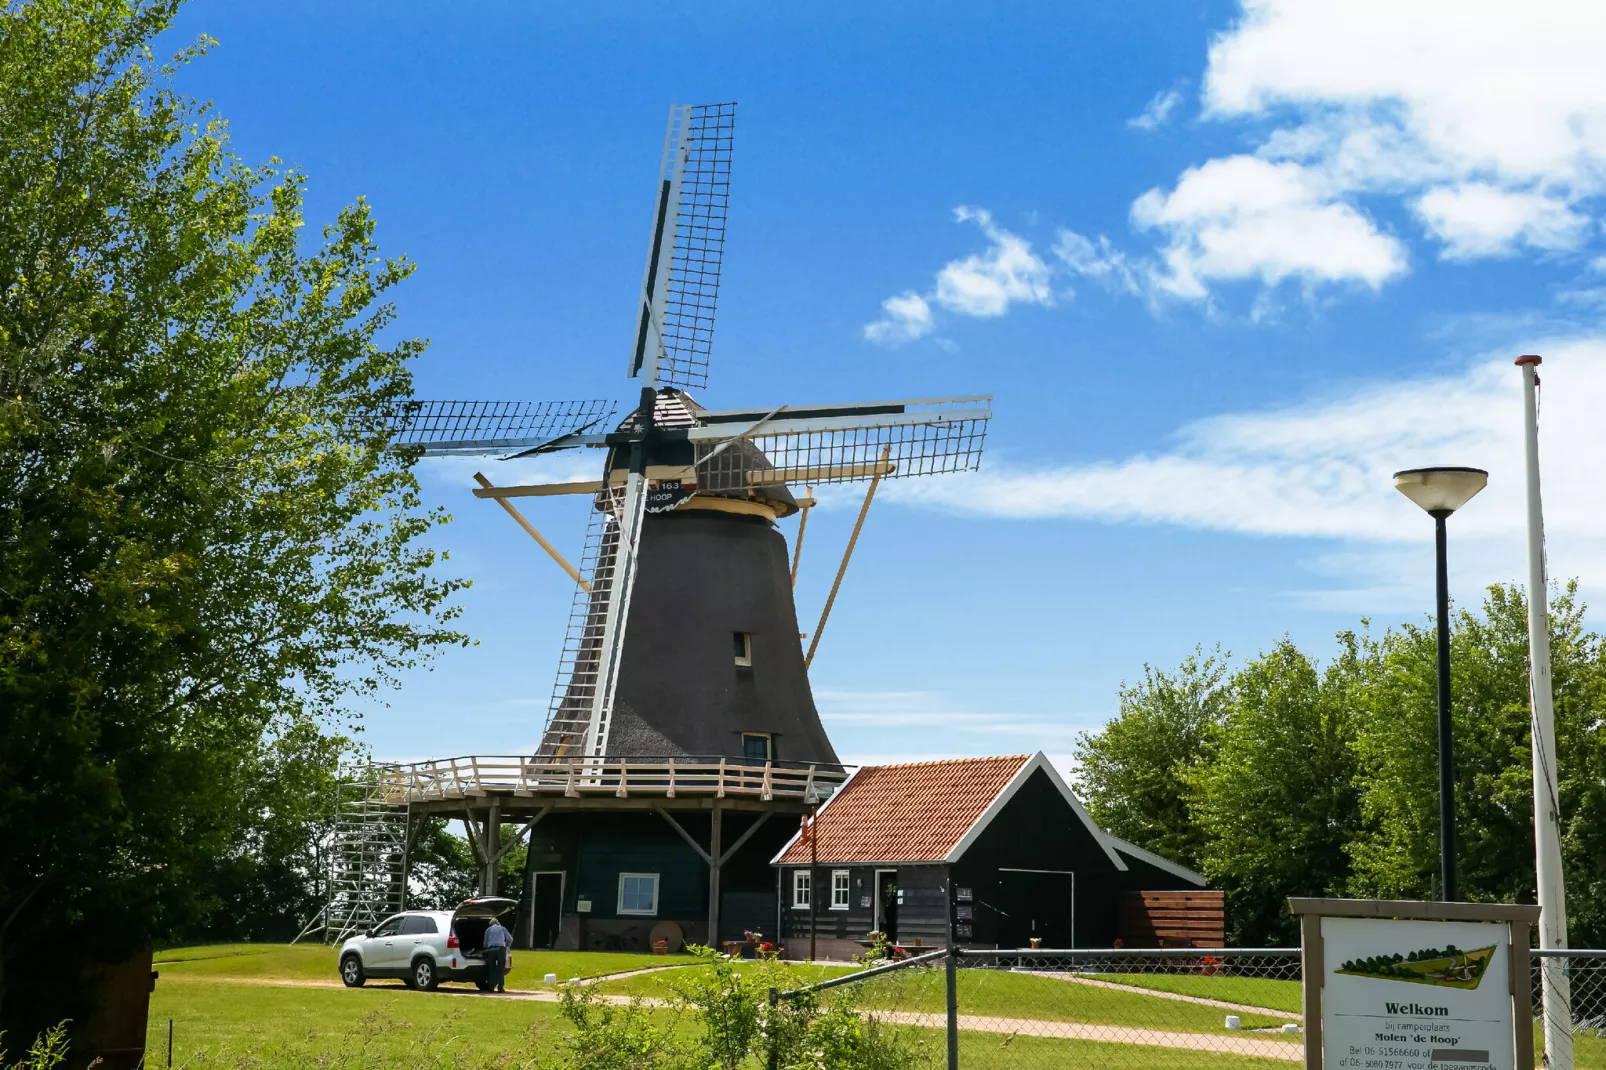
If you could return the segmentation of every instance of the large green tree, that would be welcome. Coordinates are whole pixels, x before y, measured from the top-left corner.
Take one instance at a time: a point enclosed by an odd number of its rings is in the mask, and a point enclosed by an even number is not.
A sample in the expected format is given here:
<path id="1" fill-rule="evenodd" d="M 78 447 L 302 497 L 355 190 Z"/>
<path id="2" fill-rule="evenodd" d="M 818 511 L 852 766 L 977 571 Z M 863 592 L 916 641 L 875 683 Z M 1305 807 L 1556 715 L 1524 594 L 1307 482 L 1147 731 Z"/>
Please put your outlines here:
<path id="1" fill-rule="evenodd" d="M 1297 942 L 1297 927 L 1284 906 L 1287 896 L 1343 894 L 1349 879 L 1350 861 L 1346 849 L 1360 822 L 1353 745 L 1358 712 L 1365 702 L 1365 667 L 1356 636 L 1342 635 L 1342 654 L 1322 671 L 1288 639 L 1232 674 L 1227 715 L 1210 758 L 1193 769 L 1187 785 L 1190 808 L 1203 839 L 1200 867 L 1205 876 L 1227 893 L 1228 937 L 1242 943 Z"/>
<path id="2" fill-rule="evenodd" d="M 204 51 L 204 42 L 160 63 L 150 45 L 170 25 L 178 0 L 0 0 L 0 845 L 0 1025 L 16 1036 L 70 1012 L 78 965 L 49 949 L 68 947 L 115 959 L 162 931 L 182 931 L 215 902 L 218 860 L 240 853 L 253 799 L 282 807 L 261 790 L 281 748 L 317 751 L 316 738 L 350 729 L 344 710 L 444 644 L 464 641 L 450 626 L 455 582 L 437 575 L 437 554 L 420 541 L 440 518 L 421 509 L 408 458 L 388 448 L 387 427 L 412 390 L 407 365 L 424 343 L 394 335 L 387 293 L 412 271 L 408 261 L 379 256 L 369 207 L 357 200 L 317 235 L 304 228 L 301 175 L 273 165 L 253 169 L 232 155 L 222 122 L 173 86 L 175 74 Z M 23 955 L 29 983 L 11 982 Z"/>
<path id="3" fill-rule="evenodd" d="M 1462 898 L 1533 902 L 1535 893 L 1526 597 L 1514 585 L 1490 588 L 1481 613 L 1456 612 L 1452 634 L 1452 701 L 1458 871 Z M 1433 627 L 1408 625 L 1385 636 L 1377 645 L 1374 687 L 1357 734 L 1364 826 L 1350 847 L 1355 862 L 1354 893 L 1399 897 L 1436 896 L 1440 854 L 1437 767 L 1436 647 Z M 1600 635 L 1587 631 L 1574 584 L 1551 599 L 1550 623 L 1564 856 L 1574 928 L 1593 945 L 1605 937 L 1601 892 L 1606 870 L 1606 833 L 1602 829 L 1606 759 L 1606 674 Z"/>
<path id="4" fill-rule="evenodd" d="M 1141 682 L 1120 688 L 1118 715 L 1099 732 L 1079 736 L 1077 784 L 1094 819 L 1112 833 L 1184 865 L 1197 866 L 1206 838 L 1193 814 L 1189 780 L 1193 770 L 1213 755 L 1229 701 L 1226 656 L 1219 649 L 1208 655 L 1197 649 L 1172 672 L 1145 665 Z"/>
<path id="5" fill-rule="evenodd" d="M 1236 941 L 1253 944 L 1294 939 L 1285 897 L 1318 894 L 1426 898 L 1438 896 L 1439 848 L 1435 630 L 1431 621 L 1390 630 L 1381 636 L 1341 632 L 1336 657 L 1323 668 L 1288 641 L 1232 672 L 1216 661 L 1204 675 L 1197 655 L 1172 672 L 1147 669 L 1144 684 L 1121 691 L 1121 711 L 1104 730 L 1082 738 L 1080 785 L 1091 811 L 1120 836 L 1199 869 L 1228 894 L 1229 931 Z M 1463 899 L 1532 903 L 1535 892 L 1525 596 L 1513 585 L 1491 586 L 1479 611 L 1454 614 L 1451 639 L 1458 865 Z M 1550 617 L 1563 847 L 1573 945 L 1606 943 L 1606 643 L 1585 627 L 1585 608 L 1570 584 L 1551 598 Z"/>

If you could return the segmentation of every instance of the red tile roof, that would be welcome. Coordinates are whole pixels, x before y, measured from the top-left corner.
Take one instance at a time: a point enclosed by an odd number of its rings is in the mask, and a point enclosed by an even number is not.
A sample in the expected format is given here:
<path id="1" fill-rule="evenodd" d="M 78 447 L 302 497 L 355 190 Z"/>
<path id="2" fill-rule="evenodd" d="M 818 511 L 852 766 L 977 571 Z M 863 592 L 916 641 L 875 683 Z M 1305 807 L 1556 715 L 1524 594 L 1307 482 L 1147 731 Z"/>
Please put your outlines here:
<path id="1" fill-rule="evenodd" d="M 819 863 L 918 861 L 942 861 L 1032 756 L 1012 756 L 862 767 L 819 813 L 816 825 L 818 840 L 816 850 Z M 811 850 L 806 835 L 800 835 L 777 860 L 779 864 L 809 863 Z"/>

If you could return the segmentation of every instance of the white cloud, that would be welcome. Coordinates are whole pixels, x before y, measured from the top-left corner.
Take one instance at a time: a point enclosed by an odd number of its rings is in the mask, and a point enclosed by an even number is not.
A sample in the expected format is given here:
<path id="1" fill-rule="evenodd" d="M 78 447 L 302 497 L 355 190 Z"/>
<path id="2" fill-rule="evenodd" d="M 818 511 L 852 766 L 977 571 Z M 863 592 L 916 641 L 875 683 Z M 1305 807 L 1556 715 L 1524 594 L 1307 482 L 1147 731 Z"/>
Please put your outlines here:
<path id="1" fill-rule="evenodd" d="M 1053 299 L 1048 265 L 1032 252 L 1030 243 L 1017 235 L 996 226 L 990 213 L 982 209 L 961 206 L 955 210 L 955 220 L 976 222 L 991 242 L 987 252 L 948 263 L 937 275 L 936 302 L 949 311 L 975 317 L 996 317 L 1004 314 L 1012 303 L 1051 304 Z"/>
<path id="2" fill-rule="evenodd" d="M 1263 139 L 1263 154 L 1305 158 L 1343 192 L 1386 192 L 1411 199 L 1433 186 L 1417 203 L 1428 232 L 1446 243 L 1446 255 L 1457 258 L 1507 254 L 1516 242 L 1547 249 L 1576 248 L 1589 234 L 1576 212 L 1580 201 L 1606 190 L 1606 67 L 1598 59 L 1606 47 L 1606 6 L 1592 0 L 1547 0 L 1522 6 L 1498 0 L 1357 0 L 1339 5 L 1320 0 L 1244 0 L 1242 20 L 1212 43 L 1203 93 L 1206 116 L 1224 119 L 1295 118 Z"/>
<path id="3" fill-rule="evenodd" d="M 1174 89 L 1159 92 L 1152 97 L 1141 114 L 1127 121 L 1129 127 L 1146 131 L 1152 131 L 1165 124 L 1182 100 L 1181 93 Z"/>
<path id="4" fill-rule="evenodd" d="M 1200 301 L 1219 284 L 1251 280 L 1267 289 L 1294 278 L 1306 287 L 1359 281 L 1375 289 L 1407 272 L 1401 238 L 1381 232 L 1367 214 L 1391 203 L 1409 210 L 1447 261 L 1510 255 L 1523 248 L 1552 252 L 1582 249 L 1601 233 L 1591 225 L 1591 199 L 1606 193 L 1606 14 L 1599 0 L 1543 0 L 1526 6 L 1499 0 L 1242 0 L 1242 17 L 1211 43 L 1202 94 L 1204 118 L 1247 125 L 1254 146 L 1249 154 L 1214 158 L 1186 169 L 1171 190 L 1152 189 L 1133 204 L 1133 222 L 1166 235 L 1148 282 L 1150 292 Z M 1176 106 L 1161 95 L 1130 125 L 1149 130 Z"/>
<path id="5" fill-rule="evenodd" d="M 1415 506 L 1391 488 L 1393 471 L 1437 464 L 1472 465 L 1490 471 L 1490 486 L 1455 519 L 1458 558 L 1484 583 L 1523 576 L 1524 527 L 1520 378 L 1511 361 L 1515 353 L 1472 363 L 1453 375 L 1364 385 L 1340 397 L 1279 409 L 1218 417 L 1186 425 L 1165 450 L 1088 464 L 1047 468 L 993 466 L 973 476 L 896 481 L 882 491 L 892 498 L 972 514 L 1021 518 L 1062 517 L 1173 525 L 1251 535 L 1337 540 L 1329 572 L 1364 579 L 1377 599 L 1413 580 L 1401 562 L 1423 542 L 1425 520 Z M 1588 586 L 1606 586 L 1606 495 L 1602 494 L 1601 457 L 1606 456 L 1606 425 L 1598 419 L 1599 399 L 1606 396 L 1606 337 L 1553 341 L 1534 350 L 1544 354 L 1541 435 L 1547 534 L 1554 577 L 1582 576 Z"/>
<path id="6" fill-rule="evenodd" d="M 1546 250 L 1569 249 L 1579 245 L 1590 226 L 1587 218 L 1569 208 L 1565 202 L 1539 193 L 1504 190 L 1486 183 L 1472 182 L 1432 189 L 1415 202 L 1415 210 L 1431 233 L 1445 243 L 1444 257 L 1451 260 L 1511 254 L 1519 244 Z"/>
<path id="7" fill-rule="evenodd" d="M 883 315 L 881 319 L 864 326 L 863 333 L 866 340 L 885 345 L 895 345 L 918 339 L 931 332 L 934 327 L 931 308 L 927 300 L 912 290 L 889 298 L 882 302 Z"/>
<path id="8" fill-rule="evenodd" d="M 1240 155 L 1213 160 L 1185 172 L 1171 193 L 1150 190 L 1133 203 L 1132 216 L 1138 227 L 1163 231 L 1170 239 L 1161 256 L 1165 266 L 1153 279 L 1159 289 L 1181 298 L 1203 299 L 1209 282 L 1257 279 L 1270 288 L 1293 276 L 1309 283 L 1355 281 L 1376 288 L 1405 270 L 1405 249 L 1397 239 L 1382 233 L 1357 209 L 1328 197 L 1320 177 L 1296 163 Z"/>
<path id="9" fill-rule="evenodd" d="M 1058 232 L 1052 251 L 1069 270 L 1078 275 L 1094 279 L 1115 290 L 1135 294 L 1142 292 L 1139 267 L 1124 253 L 1114 248 L 1108 237 L 1102 235 L 1096 243 L 1081 234 L 1062 228 Z"/>
<path id="10" fill-rule="evenodd" d="M 932 303 L 952 314 L 981 318 L 1001 317 L 1014 304 L 1052 305 L 1054 298 L 1051 267 L 1032 251 L 1030 242 L 996 224 L 988 210 L 963 205 L 954 211 L 955 221 L 976 223 L 990 243 L 984 252 L 949 262 L 936 274 L 933 291 L 925 295 L 910 290 L 882 302 L 883 317 L 863 327 L 864 338 L 877 344 L 894 345 L 924 337 L 935 329 Z"/>

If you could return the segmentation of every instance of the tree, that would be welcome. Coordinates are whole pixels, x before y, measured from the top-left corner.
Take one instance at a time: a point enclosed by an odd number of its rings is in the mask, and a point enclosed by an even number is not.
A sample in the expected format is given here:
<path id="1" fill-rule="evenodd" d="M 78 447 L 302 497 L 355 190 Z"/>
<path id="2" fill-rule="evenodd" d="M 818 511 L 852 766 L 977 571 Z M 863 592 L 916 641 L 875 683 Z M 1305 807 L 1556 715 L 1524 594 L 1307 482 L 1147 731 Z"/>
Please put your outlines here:
<path id="1" fill-rule="evenodd" d="M 1366 668 L 1359 640 L 1351 633 L 1342 633 L 1340 657 L 1322 671 L 1287 639 L 1235 673 L 1230 681 L 1228 711 L 1212 756 L 1192 770 L 1187 782 L 1189 807 L 1203 840 L 1201 871 L 1226 893 L 1229 937 L 1239 945 L 1266 946 L 1278 942 L 1297 942 L 1297 926 L 1285 908 L 1287 896 L 1343 894 L 1351 865 L 1345 849 L 1360 823 L 1353 746 L 1357 710 L 1365 701 Z"/>
<path id="2" fill-rule="evenodd" d="M 1143 682 L 1121 688 L 1119 713 L 1102 731 L 1079 736 L 1077 785 L 1091 815 L 1106 830 L 1185 866 L 1198 865 L 1205 839 L 1192 814 L 1188 782 L 1191 771 L 1211 756 L 1227 711 L 1226 656 L 1218 649 L 1208 656 L 1198 649 L 1169 674 L 1145 664 Z"/>
<path id="3" fill-rule="evenodd" d="M 419 909 L 451 909 L 478 893 L 480 868 L 472 847 L 466 838 L 450 831 L 447 817 L 427 817 L 415 835 L 410 859 L 409 906 Z M 506 849 L 498 863 L 498 886 L 502 893 L 514 896 L 523 883 L 528 848 L 525 841 L 518 839 L 518 829 L 509 823 L 499 826 L 500 844 Z"/>
<path id="4" fill-rule="evenodd" d="M 1462 897 L 1476 900 L 1533 902 L 1535 895 L 1526 597 L 1515 585 L 1490 587 L 1480 616 L 1463 610 L 1455 614 L 1451 646 L 1457 857 Z M 1432 627 L 1408 625 L 1379 642 L 1376 686 L 1355 744 L 1362 768 L 1364 828 L 1350 848 L 1355 861 L 1354 892 L 1395 897 L 1436 896 L 1440 854 L 1437 765 L 1436 642 Z M 1606 761 L 1601 722 L 1606 713 L 1606 682 L 1600 636 L 1585 631 L 1575 584 L 1570 584 L 1551 601 L 1550 622 L 1564 860 L 1569 886 L 1569 907 L 1579 933 L 1603 939 L 1606 836 L 1599 832 Z"/>
<path id="5" fill-rule="evenodd" d="M 273 750 L 350 728 L 352 695 L 372 694 L 443 645 L 467 641 L 449 627 L 457 581 L 437 576 L 438 554 L 420 542 L 445 517 L 421 509 L 409 457 L 389 448 L 388 429 L 412 390 L 407 366 L 425 343 L 392 337 L 388 292 L 411 272 L 410 262 L 380 257 L 367 204 L 351 204 L 314 240 L 303 233 L 301 174 L 234 158 L 222 122 L 173 87 L 177 71 L 203 53 L 204 42 L 159 65 L 148 44 L 171 23 L 178 0 L 0 0 L 0 388 L 0 844 L 0 1027 L 17 1037 L 76 1014 L 77 964 L 47 948 L 80 947 L 117 959 L 163 931 L 181 931 L 205 912 L 217 858 L 239 854 L 254 784 L 272 796 Z M 9 967 L 29 955 L 28 985 L 8 984 Z"/>

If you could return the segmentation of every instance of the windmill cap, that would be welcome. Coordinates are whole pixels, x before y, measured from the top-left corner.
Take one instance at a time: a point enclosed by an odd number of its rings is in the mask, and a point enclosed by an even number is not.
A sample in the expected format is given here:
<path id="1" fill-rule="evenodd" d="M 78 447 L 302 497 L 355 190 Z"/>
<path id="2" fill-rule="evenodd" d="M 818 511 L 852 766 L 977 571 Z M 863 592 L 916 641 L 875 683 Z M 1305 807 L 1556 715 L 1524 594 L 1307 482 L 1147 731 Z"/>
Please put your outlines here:
<path id="1" fill-rule="evenodd" d="M 1517 358 L 1514 363 L 1519 366 L 1536 366 L 1542 363 L 1542 358 L 1538 355 L 1524 355 Z"/>

